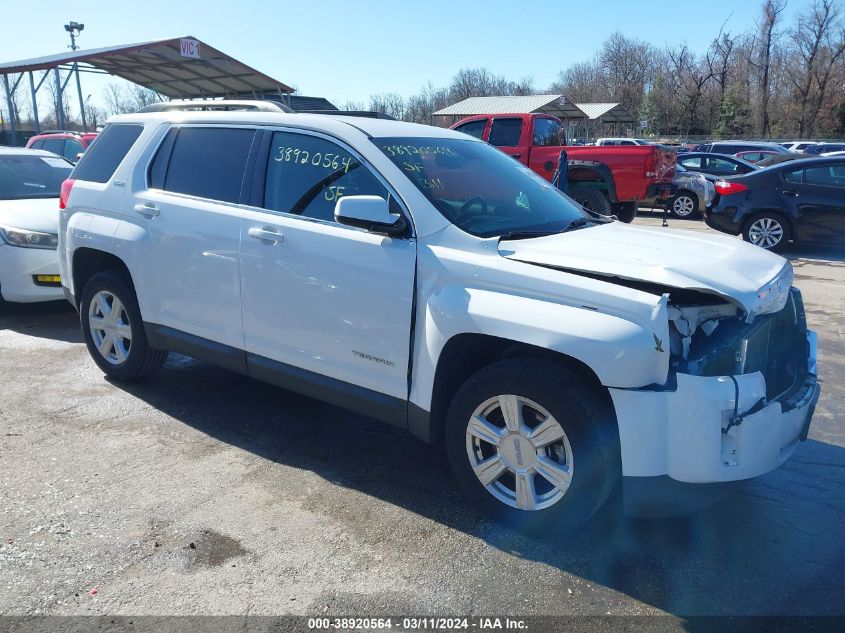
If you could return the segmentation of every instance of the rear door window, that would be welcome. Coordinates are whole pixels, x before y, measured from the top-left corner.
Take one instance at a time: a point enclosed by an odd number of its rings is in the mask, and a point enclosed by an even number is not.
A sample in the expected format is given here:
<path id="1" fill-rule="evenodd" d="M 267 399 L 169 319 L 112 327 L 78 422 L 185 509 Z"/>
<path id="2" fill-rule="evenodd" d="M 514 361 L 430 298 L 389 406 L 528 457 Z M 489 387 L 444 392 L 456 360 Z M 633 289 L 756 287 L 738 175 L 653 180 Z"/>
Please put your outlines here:
<path id="1" fill-rule="evenodd" d="M 493 121 L 489 138 L 489 144 L 499 147 L 511 147 L 519 145 L 522 129 L 522 119 L 516 118 L 498 118 Z"/>
<path id="2" fill-rule="evenodd" d="M 63 147 L 64 139 L 49 138 L 51 139 L 44 139 L 42 149 L 62 156 L 63 151 Z"/>
<path id="3" fill-rule="evenodd" d="M 67 139 L 64 144 L 63 155 L 68 160 L 75 162 L 77 155 L 83 152 L 84 148 L 80 142 L 72 139 Z"/>
<path id="4" fill-rule="evenodd" d="M 243 128 L 216 128 L 184 127 L 179 129 L 173 145 L 168 166 L 162 188 L 167 191 L 195 196 L 224 202 L 235 203 L 239 202 L 247 161 L 256 130 Z"/>
<path id="5" fill-rule="evenodd" d="M 689 169 L 696 170 L 701 169 L 701 165 L 702 157 L 690 157 L 688 158 L 684 158 L 678 161 L 681 165 Z"/>
<path id="6" fill-rule="evenodd" d="M 83 156 L 73 172 L 73 178 L 93 182 L 105 183 L 111 178 L 143 130 L 143 125 L 127 124 L 111 124 L 106 127 L 104 131 L 97 136 Z"/>
<path id="7" fill-rule="evenodd" d="M 455 130 L 475 137 L 481 140 L 487 120 L 483 119 L 482 120 L 472 121 L 457 127 Z"/>
<path id="8" fill-rule="evenodd" d="M 553 119 L 540 118 L 534 119 L 533 138 L 534 146 L 557 146 L 561 145 L 561 136 L 560 138 L 561 124 Z"/>
<path id="9" fill-rule="evenodd" d="M 817 167 L 807 168 L 804 171 L 805 184 L 841 188 L 845 188 L 845 166 L 839 165 L 826 165 Z"/>

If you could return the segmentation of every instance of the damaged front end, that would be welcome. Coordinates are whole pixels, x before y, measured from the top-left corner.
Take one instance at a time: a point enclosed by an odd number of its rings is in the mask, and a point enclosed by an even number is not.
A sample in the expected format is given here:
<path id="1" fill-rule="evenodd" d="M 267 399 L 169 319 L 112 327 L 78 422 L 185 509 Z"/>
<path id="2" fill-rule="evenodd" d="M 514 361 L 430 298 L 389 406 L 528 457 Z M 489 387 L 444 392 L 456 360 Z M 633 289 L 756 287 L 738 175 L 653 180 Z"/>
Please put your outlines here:
<path id="1" fill-rule="evenodd" d="M 792 268 L 789 264 L 757 293 L 757 301 L 744 303 L 706 289 L 674 288 L 643 281 L 603 277 L 606 281 L 658 295 L 666 304 L 669 323 L 669 370 L 665 384 L 632 389 L 609 389 L 616 410 L 622 449 L 623 474 L 627 477 L 657 478 L 666 476 L 676 482 L 697 483 L 729 482 L 755 477 L 781 465 L 805 436 L 820 392 L 816 375 L 816 335 L 808 330 L 801 292 L 791 286 Z"/>
<path id="2" fill-rule="evenodd" d="M 788 264 L 773 287 L 772 283 L 760 292 L 761 301 L 754 311 L 747 313 L 738 306 L 729 302 L 709 300 L 700 305 L 677 305 L 669 301 L 671 368 L 672 372 L 700 376 L 738 376 L 759 372 L 766 382 L 765 402 L 781 398 L 802 385 L 808 375 L 809 338 L 801 292 L 791 286 L 791 268 Z"/>

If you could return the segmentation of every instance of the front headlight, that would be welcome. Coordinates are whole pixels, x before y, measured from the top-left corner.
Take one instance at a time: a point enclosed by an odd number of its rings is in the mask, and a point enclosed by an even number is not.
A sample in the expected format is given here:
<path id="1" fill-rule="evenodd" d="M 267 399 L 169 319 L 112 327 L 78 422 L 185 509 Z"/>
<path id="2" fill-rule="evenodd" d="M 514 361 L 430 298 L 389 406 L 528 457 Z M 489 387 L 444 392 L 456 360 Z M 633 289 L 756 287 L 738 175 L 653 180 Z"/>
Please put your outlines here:
<path id="1" fill-rule="evenodd" d="M 786 304 L 793 281 L 793 269 L 791 263 L 787 262 L 779 274 L 770 282 L 758 291 L 758 296 L 759 302 L 756 310 L 756 314 L 761 315 L 779 312 Z"/>
<path id="2" fill-rule="evenodd" d="M 0 240 L 12 246 L 27 248 L 49 249 L 56 250 L 58 243 L 58 235 L 4 226 L 0 226 Z"/>

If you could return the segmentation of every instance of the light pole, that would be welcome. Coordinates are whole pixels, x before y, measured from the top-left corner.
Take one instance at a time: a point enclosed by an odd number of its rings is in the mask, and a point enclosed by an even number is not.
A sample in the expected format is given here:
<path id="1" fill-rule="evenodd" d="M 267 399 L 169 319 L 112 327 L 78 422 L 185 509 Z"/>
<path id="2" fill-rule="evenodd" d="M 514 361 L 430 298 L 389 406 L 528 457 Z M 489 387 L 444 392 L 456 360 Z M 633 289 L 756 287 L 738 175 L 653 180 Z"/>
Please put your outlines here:
<path id="1" fill-rule="evenodd" d="M 87 132 L 87 125 L 84 102 L 83 101 L 79 68 L 78 63 L 74 62 L 72 72 L 76 72 L 76 80 L 80 109 L 80 114 L 83 130 Z M 84 29 L 85 25 L 71 20 L 69 23 L 64 25 L 64 29 L 69 33 L 71 40 L 70 48 L 75 52 L 79 47 L 76 43 L 76 39 Z M 59 95 L 60 104 L 62 98 L 61 93 Z"/>
<path id="2" fill-rule="evenodd" d="M 76 43 L 76 39 L 84 29 L 85 25 L 74 21 L 70 21 L 69 23 L 64 25 L 64 29 L 69 33 L 71 39 L 71 43 L 70 48 L 75 52 L 79 47 Z"/>

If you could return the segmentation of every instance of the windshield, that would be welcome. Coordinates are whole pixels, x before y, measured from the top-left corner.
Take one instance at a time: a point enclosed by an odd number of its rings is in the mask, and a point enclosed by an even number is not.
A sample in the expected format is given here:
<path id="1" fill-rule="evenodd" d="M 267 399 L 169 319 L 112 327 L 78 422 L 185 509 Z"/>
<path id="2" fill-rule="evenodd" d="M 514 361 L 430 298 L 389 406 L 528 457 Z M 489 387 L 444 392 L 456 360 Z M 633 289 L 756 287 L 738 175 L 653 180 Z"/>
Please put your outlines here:
<path id="1" fill-rule="evenodd" d="M 372 140 L 450 222 L 468 233 L 480 237 L 500 236 L 509 233 L 552 233 L 564 230 L 576 219 L 594 219 L 576 203 L 547 181 L 502 152 L 485 143 L 470 140 L 435 138 L 384 138 Z"/>
<path id="2" fill-rule="evenodd" d="M 60 157 L 19 154 L 0 154 L 0 199 L 7 200 L 39 198 L 59 198 L 61 184 L 69 175 L 73 165 Z"/>

